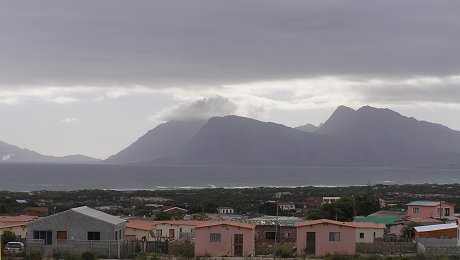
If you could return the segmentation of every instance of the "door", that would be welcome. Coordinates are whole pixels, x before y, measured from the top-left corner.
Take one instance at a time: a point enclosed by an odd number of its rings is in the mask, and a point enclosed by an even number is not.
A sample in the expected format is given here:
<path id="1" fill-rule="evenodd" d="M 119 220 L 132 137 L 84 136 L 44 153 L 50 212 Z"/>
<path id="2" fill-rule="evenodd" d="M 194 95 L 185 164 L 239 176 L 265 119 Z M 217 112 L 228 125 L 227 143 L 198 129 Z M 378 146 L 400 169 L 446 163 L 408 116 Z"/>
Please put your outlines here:
<path id="1" fill-rule="evenodd" d="M 305 255 L 315 255 L 316 253 L 316 233 L 314 232 L 307 232 L 306 237 L 307 237 L 305 253 L 307 254 Z"/>
<path id="2" fill-rule="evenodd" d="M 169 229 L 169 238 L 174 238 L 175 232 L 175 230 L 173 229 Z"/>
<path id="3" fill-rule="evenodd" d="M 243 234 L 234 234 L 234 256 L 238 256 L 242 257 L 243 255 Z"/>

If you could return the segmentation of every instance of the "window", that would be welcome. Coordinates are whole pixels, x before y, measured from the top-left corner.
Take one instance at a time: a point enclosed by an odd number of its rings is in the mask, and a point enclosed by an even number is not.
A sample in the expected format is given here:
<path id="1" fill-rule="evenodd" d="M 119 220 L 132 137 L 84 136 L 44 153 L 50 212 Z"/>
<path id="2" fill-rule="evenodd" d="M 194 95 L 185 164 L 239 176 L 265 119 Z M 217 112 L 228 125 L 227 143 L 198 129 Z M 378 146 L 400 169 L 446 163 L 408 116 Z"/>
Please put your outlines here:
<path id="1" fill-rule="evenodd" d="M 57 231 L 57 239 L 60 240 L 67 240 L 67 231 Z"/>
<path id="2" fill-rule="evenodd" d="M 265 239 L 270 240 L 275 240 L 275 234 L 276 236 L 275 232 L 265 232 Z"/>
<path id="3" fill-rule="evenodd" d="M 340 241 L 340 232 L 329 232 L 329 241 Z"/>
<path id="4" fill-rule="evenodd" d="M 364 239 L 365 235 L 362 231 L 360 234 L 359 232 L 359 237 L 360 239 Z M 375 233 L 374 232 L 374 234 L 375 234 Z"/>
<path id="5" fill-rule="evenodd" d="M 415 207 L 414 209 L 413 207 L 413 212 L 414 214 L 418 214 L 419 212 L 419 208 Z"/>
<path id="6" fill-rule="evenodd" d="M 87 240 L 100 240 L 100 232 L 88 232 L 87 235 Z"/>
<path id="7" fill-rule="evenodd" d="M 121 241 L 122 237 L 122 230 L 120 230 L 119 233 L 119 238 Z"/>
<path id="8" fill-rule="evenodd" d="M 211 233 L 210 236 L 210 242 L 221 242 L 221 234 L 219 233 Z"/>
<path id="9" fill-rule="evenodd" d="M 374 239 L 376 236 L 376 232 L 373 232 Z"/>
<path id="10" fill-rule="evenodd" d="M 287 232 L 284 233 L 285 237 L 286 238 L 290 238 L 291 237 L 291 233 Z"/>
<path id="11" fill-rule="evenodd" d="M 158 238 L 162 237 L 162 229 L 156 229 L 155 232 L 155 236 Z"/>
<path id="12" fill-rule="evenodd" d="M 444 208 L 444 216 L 450 216 L 450 208 Z"/>
<path id="13" fill-rule="evenodd" d="M 115 240 L 118 240 L 118 231 L 115 231 L 115 236 L 114 234 Z"/>
<path id="14" fill-rule="evenodd" d="M 44 240 L 45 245 L 51 245 L 52 243 L 52 231 L 33 231 L 33 238 L 35 239 L 39 239 Z"/>

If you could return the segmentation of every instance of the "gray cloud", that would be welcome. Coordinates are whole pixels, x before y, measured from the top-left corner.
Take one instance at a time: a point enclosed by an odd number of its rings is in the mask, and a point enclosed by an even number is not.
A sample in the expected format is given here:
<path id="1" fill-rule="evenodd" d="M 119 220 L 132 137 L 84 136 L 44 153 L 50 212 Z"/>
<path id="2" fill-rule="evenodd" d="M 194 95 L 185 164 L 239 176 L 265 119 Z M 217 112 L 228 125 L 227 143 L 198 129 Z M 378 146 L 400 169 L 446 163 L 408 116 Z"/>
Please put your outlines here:
<path id="1" fill-rule="evenodd" d="M 311 77 L 321 75 L 355 75 L 367 77 L 410 77 L 416 75 L 457 75 L 460 70 L 460 54 L 458 50 L 460 20 L 458 16 L 460 2 L 442 2 L 422 0 L 404 1 L 369 1 L 365 0 L 347 1 L 260 0 L 256 1 L 231 0 L 225 1 L 203 0 L 196 1 L 180 0 L 159 1 L 143 0 L 134 1 L 106 0 L 91 1 L 87 0 L 64 1 L 52 0 L 34 1 L 17 0 L 0 2 L 0 86 L 30 85 L 142 85 L 156 87 L 191 85 L 214 85 L 234 83 Z"/>
<path id="2" fill-rule="evenodd" d="M 227 98 L 220 96 L 215 96 L 208 98 L 204 98 L 191 103 L 184 103 L 168 109 L 162 111 L 153 116 L 152 119 L 156 121 L 183 120 L 195 120 L 208 119 L 214 116 L 224 116 L 236 113 L 238 108 L 237 104 Z"/>

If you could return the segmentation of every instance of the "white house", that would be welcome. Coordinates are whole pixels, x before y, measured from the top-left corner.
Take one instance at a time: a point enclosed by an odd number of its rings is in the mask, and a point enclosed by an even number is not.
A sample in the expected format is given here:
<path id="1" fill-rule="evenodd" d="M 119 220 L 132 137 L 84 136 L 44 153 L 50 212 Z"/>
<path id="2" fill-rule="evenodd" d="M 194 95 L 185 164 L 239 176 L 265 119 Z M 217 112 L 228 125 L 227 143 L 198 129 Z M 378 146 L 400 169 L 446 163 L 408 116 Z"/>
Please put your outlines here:
<path id="1" fill-rule="evenodd" d="M 217 210 L 218 214 L 234 214 L 234 209 L 229 207 L 218 207 Z"/>

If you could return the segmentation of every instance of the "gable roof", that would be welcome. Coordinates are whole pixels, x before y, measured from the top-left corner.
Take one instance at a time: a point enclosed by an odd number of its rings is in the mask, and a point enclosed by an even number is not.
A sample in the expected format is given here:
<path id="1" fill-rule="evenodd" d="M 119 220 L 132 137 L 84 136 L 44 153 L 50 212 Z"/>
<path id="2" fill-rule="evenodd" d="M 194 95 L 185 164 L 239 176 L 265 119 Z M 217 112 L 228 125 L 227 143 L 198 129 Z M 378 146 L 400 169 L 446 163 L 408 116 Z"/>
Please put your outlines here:
<path id="1" fill-rule="evenodd" d="M 429 207 L 439 206 L 441 204 L 446 204 L 453 205 L 453 204 L 442 201 L 414 201 L 405 205 L 410 206 L 431 206 Z"/>
<path id="2" fill-rule="evenodd" d="M 382 223 L 363 222 L 362 222 L 347 222 L 349 223 L 357 228 L 364 229 L 385 229 L 386 227 L 386 225 Z"/>
<path id="3" fill-rule="evenodd" d="M 255 225 L 251 224 L 244 223 L 231 221 L 214 222 L 212 221 L 203 221 L 203 222 L 196 226 L 196 229 L 207 227 L 218 226 L 223 225 L 221 226 L 226 225 L 243 228 L 250 229 L 255 229 Z"/>
<path id="4" fill-rule="evenodd" d="M 126 222 L 126 220 L 120 218 L 100 211 L 90 208 L 86 206 L 81 206 L 83 207 L 79 207 L 70 209 L 70 211 L 72 211 L 91 217 L 111 224 L 116 225 Z"/>
<path id="5" fill-rule="evenodd" d="M 128 220 L 127 225 L 126 223 L 126 228 L 130 228 L 142 230 L 147 231 L 153 230 L 154 229 L 156 224 L 160 222 L 158 221 L 154 221 L 142 220 L 134 219 L 132 220 Z"/>
<path id="6" fill-rule="evenodd" d="M 314 220 L 304 221 L 296 224 L 296 227 L 307 226 L 317 225 L 322 224 L 330 224 L 334 225 L 343 226 L 349 227 L 356 228 L 356 225 L 352 223 L 355 223 L 353 222 L 343 222 L 326 219 L 320 219 L 318 220 Z"/>
<path id="7" fill-rule="evenodd" d="M 20 215 L 18 216 L 0 216 L 0 222 L 29 222 L 40 218 L 41 217 L 26 215 Z"/>
<path id="8" fill-rule="evenodd" d="M 440 230 L 450 229 L 457 228 L 457 224 L 453 223 L 450 223 L 446 224 L 439 224 L 435 225 L 419 226 L 413 228 L 418 232 L 424 232 Z"/>

